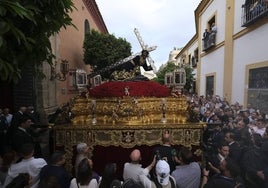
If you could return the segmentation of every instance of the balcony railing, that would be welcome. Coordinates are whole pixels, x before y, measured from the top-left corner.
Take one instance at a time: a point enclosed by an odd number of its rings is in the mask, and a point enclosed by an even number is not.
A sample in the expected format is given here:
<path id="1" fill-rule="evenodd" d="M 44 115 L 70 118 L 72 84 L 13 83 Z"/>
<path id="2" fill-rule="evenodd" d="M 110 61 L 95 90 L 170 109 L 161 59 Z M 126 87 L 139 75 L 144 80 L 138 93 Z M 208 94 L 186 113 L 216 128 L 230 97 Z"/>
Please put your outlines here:
<path id="1" fill-rule="evenodd" d="M 268 15 L 268 0 L 251 0 L 250 2 L 243 5 L 242 6 L 242 16 L 241 20 L 243 28 L 244 27 L 246 27 L 254 23 L 259 20 L 259 19 Z"/>
<path id="2" fill-rule="evenodd" d="M 205 51 L 206 51 L 215 46 L 216 40 L 216 34 L 218 33 L 210 33 L 208 36 L 208 37 L 202 39 L 202 47 L 203 45 L 202 50 Z"/>

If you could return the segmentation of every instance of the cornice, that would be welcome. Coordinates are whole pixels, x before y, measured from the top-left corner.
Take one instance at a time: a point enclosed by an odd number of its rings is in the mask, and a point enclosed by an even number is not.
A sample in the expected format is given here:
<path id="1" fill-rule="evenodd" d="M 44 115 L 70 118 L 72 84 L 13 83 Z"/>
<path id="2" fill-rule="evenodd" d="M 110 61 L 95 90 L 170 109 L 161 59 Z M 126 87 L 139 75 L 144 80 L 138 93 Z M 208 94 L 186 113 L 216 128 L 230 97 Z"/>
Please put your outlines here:
<path id="1" fill-rule="evenodd" d="M 93 18 L 96 23 L 96 26 L 97 24 L 99 30 L 103 33 L 109 33 L 102 16 L 97 5 L 95 0 L 83 0 L 84 3 L 87 9 L 92 15 Z"/>

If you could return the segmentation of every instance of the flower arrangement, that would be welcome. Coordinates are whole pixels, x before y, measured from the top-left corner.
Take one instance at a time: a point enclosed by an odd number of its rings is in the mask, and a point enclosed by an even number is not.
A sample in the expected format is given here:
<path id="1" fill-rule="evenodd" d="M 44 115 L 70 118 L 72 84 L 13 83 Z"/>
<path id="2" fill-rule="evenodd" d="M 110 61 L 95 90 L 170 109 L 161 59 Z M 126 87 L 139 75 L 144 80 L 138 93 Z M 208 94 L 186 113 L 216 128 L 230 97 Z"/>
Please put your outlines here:
<path id="1" fill-rule="evenodd" d="M 126 96 L 125 92 L 125 88 L 128 88 L 128 96 L 137 97 L 167 97 L 171 96 L 171 93 L 169 88 L 156 82 L 152 81 L 142 81 L 134 82 L 136 81 L 123 82 L 119 82 L 113 81 L 111 82 L 107 82 L 100 85 L 90 90 L 89 91 L 88 95 L 91 97 L 97 98 L 112 97 L 121 97 Z"/>

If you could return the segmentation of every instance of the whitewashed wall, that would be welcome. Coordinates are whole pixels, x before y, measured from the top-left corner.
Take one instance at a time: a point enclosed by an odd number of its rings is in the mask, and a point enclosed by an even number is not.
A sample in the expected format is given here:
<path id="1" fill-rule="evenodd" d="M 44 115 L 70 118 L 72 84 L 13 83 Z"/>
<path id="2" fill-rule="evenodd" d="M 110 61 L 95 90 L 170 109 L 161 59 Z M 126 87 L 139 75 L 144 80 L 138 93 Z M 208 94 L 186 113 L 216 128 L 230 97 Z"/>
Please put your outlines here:
<path id="1" fill-rule="evenodd" d="M 233 83 L 232 81 L 233 87 L 232 86 L 233 91 L 233 95 L 232 102 L 238 101 L 243 104 L 244 96 L 244 89 L 248 87 L 245 83 L 246 66 L 252 64 L 267 61 L 268 59 L 268 39 L 267 35 L 268 31 L 268 24 L 266 24 L 245 35 L 241 37 L 234 41 L 234 54 L 233 77 Z"/>
<path id="2" fill-rule="evenodd" d="M 214 73 L 216 73 L 214 80 L 216 84 L 214 90 L 215 90 L 215 94 L 222 96 L 223 96 L 223 79 L 224 59 L 224 51 L 223 47 L 205 56 L 201 59 L 202 63 L 201 67 L 201 78 L 200 83 L 201 81 L 200 89 L 200 93 L 201 95 L 205 95 L 206 83 L 206 75 Z"/>

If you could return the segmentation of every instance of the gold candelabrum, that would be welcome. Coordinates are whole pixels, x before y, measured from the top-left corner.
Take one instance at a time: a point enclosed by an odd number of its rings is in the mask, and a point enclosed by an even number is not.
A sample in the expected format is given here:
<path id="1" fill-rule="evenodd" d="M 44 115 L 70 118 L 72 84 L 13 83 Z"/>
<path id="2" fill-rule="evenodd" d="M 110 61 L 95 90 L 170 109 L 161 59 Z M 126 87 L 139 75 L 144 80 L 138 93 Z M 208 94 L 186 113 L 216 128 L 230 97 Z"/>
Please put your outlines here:
<path id="1" fill-rule="evenodd" d="M 125 96 L 121 98 L 86 98 L 80 97 L 76 98 L 73 106 L 71 110 L 74 115 L 72 122 L 73 125 L 100 125 L 104 126 L 115 125 L 146 125 L 163 123 L 176 124 L 183 124 L 187 123 L 188 111 L 187 113 L 188 105 L 185 96 L 181 95 L 182 96 L 176 97 L 157 98 L 155 97 L 141 97 L 137 98 L 129 96 Z"/>

